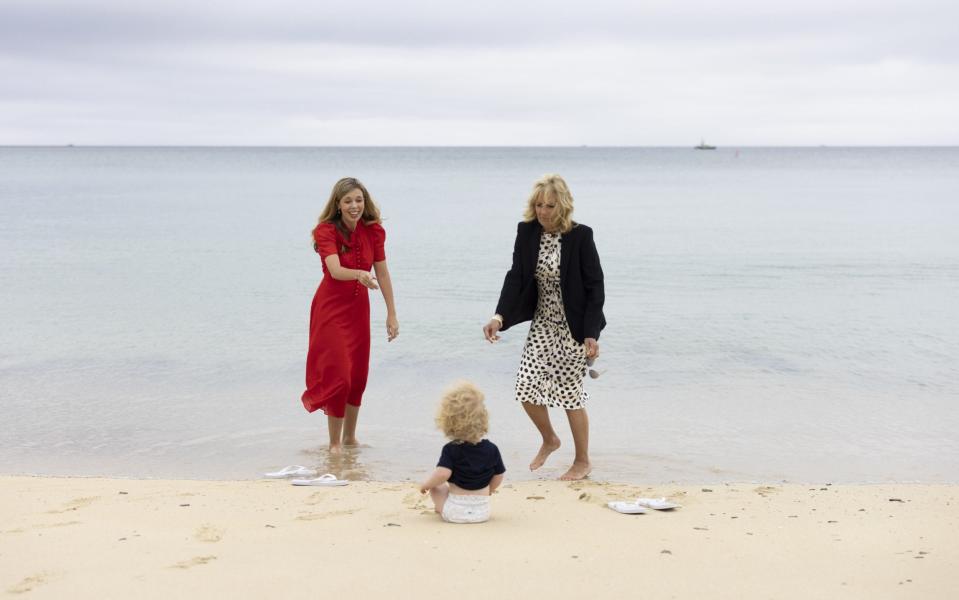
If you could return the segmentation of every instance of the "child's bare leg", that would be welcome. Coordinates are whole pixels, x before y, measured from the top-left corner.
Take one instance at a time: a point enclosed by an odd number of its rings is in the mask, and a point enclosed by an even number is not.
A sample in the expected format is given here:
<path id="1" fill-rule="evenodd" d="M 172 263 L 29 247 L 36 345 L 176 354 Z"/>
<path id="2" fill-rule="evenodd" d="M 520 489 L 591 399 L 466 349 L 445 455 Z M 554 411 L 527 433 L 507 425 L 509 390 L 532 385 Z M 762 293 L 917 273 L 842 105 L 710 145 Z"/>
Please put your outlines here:
<path id="1" fill-rule="evenodd" d="M 429 490 L 434 505 L 434 509 L 436 513 L 440 514 L 442 511 L 449 494 L 449 486 L 446 482 Z"/>
<path id="2" fill-rule="evenodd" d="M 545 462 L 550 454 L 559 448 L 561 443 L 552 426 L 550 421 L 547 407 L 542 405 L 536 405 L 526 402 L 522 402 L 522 406 L 534 424 L 541 435 L 543 440 L 541 447 L 529 466 L 530 470 L 535 470 L 541 467 Z"/>

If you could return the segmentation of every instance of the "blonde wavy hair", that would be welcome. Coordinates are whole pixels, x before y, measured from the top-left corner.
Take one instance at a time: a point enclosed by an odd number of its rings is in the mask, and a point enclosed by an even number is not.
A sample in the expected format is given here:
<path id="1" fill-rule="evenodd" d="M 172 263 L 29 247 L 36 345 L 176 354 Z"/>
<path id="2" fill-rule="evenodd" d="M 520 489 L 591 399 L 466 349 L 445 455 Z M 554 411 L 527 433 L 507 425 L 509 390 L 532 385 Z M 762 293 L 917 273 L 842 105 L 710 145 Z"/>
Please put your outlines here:
<path id="1" fill-rule="evenodd" d="M 444 392 L 435 420 L 436 424 L 448 438 L 457 443 L 463 442 L 476 443 L 480 442 L 488 431 L 489 423 L 488 413 L 484 403 L 484 395 L 473 383 L 466 381 L 461 381 L 454 384 Z"/>
<path id="2" fill-rule="evenodd" d="M 318 224 L 329 223 L 338 224 L 342 229 L 342 220 L 338 206 L 342 198 L 354 190 L 359 189 L 362 193 L 364 200 L 364 210 L 361 218 L 366 224 L 381 223 L 380 212 L 367 189 L 357 178 L 346 177 L 337 181 L 334 185 L 329 198 L 318 219 Z"/>
<path id="3" fill-rule="evenodd" d="M 525 222 L 530 222 L 536 220 L 535 204 L 541 200 L 551 200 L 555 202 L 557 210 L 554 214 L 553 226 L 563 233 L 569 232 L 575 224 L 572 219 L 573 209 L 573 197 L 565 180 L 559 174 L 547 174 L 535 183 L 528 200 L 527 206 L 523 217 Z"/>

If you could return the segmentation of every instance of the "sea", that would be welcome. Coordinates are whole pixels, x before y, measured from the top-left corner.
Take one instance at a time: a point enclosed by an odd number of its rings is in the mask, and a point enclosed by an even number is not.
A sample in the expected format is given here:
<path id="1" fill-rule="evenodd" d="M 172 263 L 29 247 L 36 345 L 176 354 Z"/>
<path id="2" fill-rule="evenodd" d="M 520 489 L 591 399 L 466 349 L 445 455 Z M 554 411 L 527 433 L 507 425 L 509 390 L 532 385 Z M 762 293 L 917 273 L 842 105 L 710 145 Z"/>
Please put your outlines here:
<path id="1" fill-rule="evenodd" d="M 500 447 L 512 480 L 554 479 L 570 465 L 573 445 L 564 411 L 550 411 L 563 445 L 538 472 L 527 469 L 540 441 L 513 395 L 513 380 L 529 326 L 514 326 L 496 345 L 484 341 L 481 328 L 493 312 L 531 185 L 545 173 L 560 173 L 575 195 L 574 220 L 592 226 L 605 275 L 606 302 L 597 379 L 586 379 L 593 480 L 640 484 L 959 482 L 959 147 L 723 147 L 713 150 L 633 147 L 0 147 L 0 475 L 243 480 L 294 463 L 354 480 L 417 481 L 433 468 L 445 440 L 433 421 L 442 390 L 457 379 L 473 380 L 485 393 L 490 416 L 489 438 Z M 326 418 L 301 407 L 310 303 L 323 274 L 309 234 L 337 178 L 361 178 L 382 211 L 401 334 L 387 343 L 383 297 L 373 292 L 371 374 L 357 429 L 362 446 L 332 458 L 327 452 Z"/>

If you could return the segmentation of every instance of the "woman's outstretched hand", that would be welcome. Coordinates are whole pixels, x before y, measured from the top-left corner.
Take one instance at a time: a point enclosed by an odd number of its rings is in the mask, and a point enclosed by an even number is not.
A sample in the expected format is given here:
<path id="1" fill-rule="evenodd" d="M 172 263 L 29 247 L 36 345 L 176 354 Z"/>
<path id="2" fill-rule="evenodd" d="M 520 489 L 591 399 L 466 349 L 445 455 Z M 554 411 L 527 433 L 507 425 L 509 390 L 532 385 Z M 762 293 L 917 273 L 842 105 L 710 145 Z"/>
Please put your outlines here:
<path id="1" fill-rule="evenodd" d="M 366 271 L 360 271 L 357 277 L 357 281 L 366 287 L 373 290 L 380 289 L 376 281 L 376 278 Z"/>
<path id="2" fill-rule="evenodd" d="M 599 357 L 600 353 L 599 349 L 599 345 L 596 339 L 592 338 L 585 338 L 584 342 L 586 353 L 587 358 L 595 358 Z"/>
<path id="3" fill-rule="evenodd" d="M 399 326 L 398 321 L 395 316 L 388 316 L 386 322 L 386 328 L 388 336 L 388 342 L 390 342 L 394 339 L 399 335 Z"/>
<path id="4" fill-rule="evenodd" d="M 500 338 L 498 334 L 499 330 L 502 328 L 502 324 L 496 319 L 491 319 L 483 328 L 485 339 L 491 343 L 497 342 Z"/>

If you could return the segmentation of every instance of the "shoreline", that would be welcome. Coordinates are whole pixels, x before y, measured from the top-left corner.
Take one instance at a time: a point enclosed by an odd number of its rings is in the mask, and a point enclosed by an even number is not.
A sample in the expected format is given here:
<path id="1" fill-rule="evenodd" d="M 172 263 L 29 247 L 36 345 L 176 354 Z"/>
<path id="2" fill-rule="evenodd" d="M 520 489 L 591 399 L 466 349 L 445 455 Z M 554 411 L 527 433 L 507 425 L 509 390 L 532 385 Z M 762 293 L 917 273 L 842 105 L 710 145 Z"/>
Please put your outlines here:
<path id="1" fill-rule="evenodd" d="M 665 479 L 651 478 L 638 483 L 627 479 L 616 481 L 592 477 L 595 473 L 580 481 L 559 481 L 559 474 L 565 471 L 565 467 L 554 467 L 546 466 L 534 472 L 523 471 L 520 479 L 513 470 L 506 473 L 512 475 L 511 484 L 547 483 L 585 483 L 602 486 L 612 485 L 645 489 L 671 487 L 683 488 L 740 486 L 803 487 L 825 486 L 838 487 L 953 487 L 959 490 L 959 482 L 939 480 L 849 480 L 819 479 L 815 480 L 763 478 L 721 479 Z M 39 480 L 84 480 L 200 483 L 230 483 L 243 484 L 266 481 L 262 474 L 248 477 L 231 477 L 213 478 L 206 476 L 131 475 L 119 474 L 60 474 L 39 472 L 0 473 L 0 481 L 12 479 Z M 393 485 L 416 485 L 422 477 L 402 477 L 394 479 L 372 478 L 368 477 L 350 478 L 350 471 L 345 471 L 346 477 L 351 483 Z M 283 465 L 263 466 L 263 470 L 280 469 Z M 425 477 L 428 470 L 421 469 L 416 473 Z M 321 464 L 317 471 L 323 473 Z M 327 470 L 336 473 L 336 468 Z"/>
<path id="2" fill-rule="evenodd" d="M 444 524 L 412 482 L 357 482 L 334 488 L 296 487 L 277 480 L 223 481 L 0 476 L 0 594 L 33 598 L 168 597 L 311 597 L 361 593 L 362 597 L 421 598 L 453 593 L 462 598 L 527 595 L 531 597 L 810 598 L 945 598 L 959 595 L 954 569 L 959 562 L 959 484 L 677 484 L 633 485 L 607 482 L 509 481 L 492 498 L 492 521 L 479 525 Z M 674 511 L 625 516 L 606 508 L 606 502 L 639 497 L 667 497 L 684 506 Z"/>

